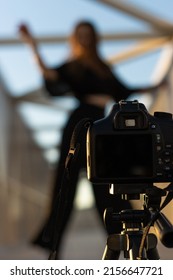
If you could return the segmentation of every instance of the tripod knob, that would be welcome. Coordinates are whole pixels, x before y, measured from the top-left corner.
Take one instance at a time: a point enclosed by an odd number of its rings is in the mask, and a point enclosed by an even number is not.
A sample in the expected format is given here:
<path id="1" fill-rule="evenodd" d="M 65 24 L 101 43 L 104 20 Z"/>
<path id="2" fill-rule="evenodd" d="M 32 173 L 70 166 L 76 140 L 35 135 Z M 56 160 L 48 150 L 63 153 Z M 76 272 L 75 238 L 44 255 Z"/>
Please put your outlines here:
<path id="1" fill-rule="evenodd" d="M 111 225 L 112 223 L 113 209 L 114 208 L 106 208 L 103 215 L 103 219 L 106 227 L 107 229 L 107 225 Z"/>
<path id="2" fill-rule="evenodd" d="M 173 227 L 169 221 L 165 216 L 163 213 L 159 213 L 158 216 L 158 218 L 154 224 L 154 227 L 156 231 L 158 237 L 164 246 L 168 248 L 173 248 Z"/>

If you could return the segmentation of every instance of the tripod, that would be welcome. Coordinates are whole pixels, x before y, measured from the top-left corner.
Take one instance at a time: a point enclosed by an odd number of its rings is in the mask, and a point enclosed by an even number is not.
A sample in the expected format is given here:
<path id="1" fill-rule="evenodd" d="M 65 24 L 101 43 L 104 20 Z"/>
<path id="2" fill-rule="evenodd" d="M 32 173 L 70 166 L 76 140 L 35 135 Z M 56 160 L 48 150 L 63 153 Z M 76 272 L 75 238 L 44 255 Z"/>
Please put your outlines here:
<path id="1" fill-rule="evenodd" d="M 121 220 L 123 224 L 123 231 L 119 234 L 113 234 L 108 237 L 107 242 L 104 253 L 102 259 L 107 260 L 114 259 L 118 259 L 121 251 L 124 251 L 124 258 L 132 260 L 138 259 L 139 255 L 139 250 L 142 238 L 144 231 L 143 224 L 146 214 L 144 210 L 125 210 L 118 214 L 113 213 L 113 219 L 117 221 Z M 159 259 L 159 255 L 157 251 L 157 237 L 152 233 L 148 234 L 145 243 L 145 248 L 142 254 L 142 259 Z"/>
<path id="2" fill-rule="evenodd" d="M 164 215 L 157 210 L 160 208 L 161 197 L 165 195 L 165 191 L 154 186 L 151 188 L 147 188 L 144 195 L 144 199 L 143 210 L 124 210 L 119 213 L 113 213 L 112 209 L 105 209 L 104 220 L 105 224 L 116 222 L 120 221 L 123 226 L 123 231 L 119 234 L 112 234 L 107 238 L 107 242 L 102 258 L 104 260 L 118 260 L 122 250 L 124 253 L 124 258 L 132 260 L 144 259 L 155 260 L 160 259 L 160 257 L 157 248 L 157 243 L 158 237 L 166 247 L 173 247 L 173 227 Z M 151 225 L 156 229 L 156 235 L 148 232 Z"/>

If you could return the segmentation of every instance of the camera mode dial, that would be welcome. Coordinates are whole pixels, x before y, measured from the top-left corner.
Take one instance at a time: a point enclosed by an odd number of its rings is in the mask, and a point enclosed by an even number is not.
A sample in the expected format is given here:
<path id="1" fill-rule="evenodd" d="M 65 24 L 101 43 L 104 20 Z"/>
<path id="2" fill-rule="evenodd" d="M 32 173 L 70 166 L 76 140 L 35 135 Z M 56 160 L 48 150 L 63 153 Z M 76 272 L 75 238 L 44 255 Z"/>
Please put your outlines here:
<path id="1" fill-rule="evenodd" d="M 163 112 L 154 112 L 154 117 L 155 117 L 168 120 L 172 120 L 172 114 L 171 113 Z"/>

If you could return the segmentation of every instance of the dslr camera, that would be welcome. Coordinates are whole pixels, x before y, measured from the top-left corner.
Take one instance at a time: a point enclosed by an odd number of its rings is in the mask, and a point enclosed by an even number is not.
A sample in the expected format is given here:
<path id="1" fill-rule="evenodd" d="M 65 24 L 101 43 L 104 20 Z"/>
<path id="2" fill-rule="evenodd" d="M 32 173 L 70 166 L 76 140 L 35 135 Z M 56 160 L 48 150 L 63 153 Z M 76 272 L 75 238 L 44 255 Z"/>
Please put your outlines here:
<path id="1" fill-rule="evenodd" d="M 155 112 L 153 116 L 148 112 L 145 106 L 137 101 L 125 101 L 123 100 L 114 105 L 109 115 L 104 118 L 94 122 L 89 128 L 87 132 L 87 170 L 88 178 L 92 183 L 107 184 L 145 184 L 161 182 L 173 182 L 173 125 L 172 114 L 164 112 Z"/>

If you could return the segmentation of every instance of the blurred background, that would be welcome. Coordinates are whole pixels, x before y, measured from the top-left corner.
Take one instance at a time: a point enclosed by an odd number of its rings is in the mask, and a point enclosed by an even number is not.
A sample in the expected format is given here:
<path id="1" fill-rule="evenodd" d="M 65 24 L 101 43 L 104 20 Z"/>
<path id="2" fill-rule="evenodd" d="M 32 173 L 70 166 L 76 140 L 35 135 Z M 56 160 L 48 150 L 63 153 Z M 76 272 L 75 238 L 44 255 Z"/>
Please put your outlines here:
<path id="1" fill-rule="evenodd" d="M 31 1 L 15 0 L 0 0 L 1 17 L 0 32 L 0 194 L 0 219 L 1 223 L 0 236 L 0 259 L 47 259 L 48 252 L 31 244 L 30 241 L 44 221 L 49 211 L 50 199 L 55 168 L 59 158 L 59 146 L 61 139 L 61 132 L 71 110 L 77 106 L 77 101 L 71 97 L 59 97 L 50 99 L 44 89 L 42 78 L 32 58 L 30 50 L 19 38 L 18 27 L 20 23 L 27 23 L 38 41 L 41 54 L 48 65 L 52 66 L 62 63 L 68 54 L 69 48 L 67 39 L 75 23 L 82 19 L 90 20 L 96 25 L 101 37 L 100 54 L 110 62 L 122 80 L 129 86 L 135 86 L 153 85 L 166 76 L 168 84 L 153 95 L 147 93 L 130 97 L 136 99 L 145 104 L 150 113 L 157 111 L 173 112 L 173 0 L 159 0 L 155 1 L 145 0 L 131 0 L 127 1 L 113 0 L 43 0 Z M 100 259 L 106 243 L 106 237 L 97 219 L 90 184 L 81 173 L 73 217 L 67 233 L 63 256 L 64 259 Z M 165 259 L 173 257 L 173 249 L 165 249 L 160 243 L 159 246 L 160 256 Z M 165 211 L 168 218 L 173 222 L 172 205 L 171 202 Z"/>

